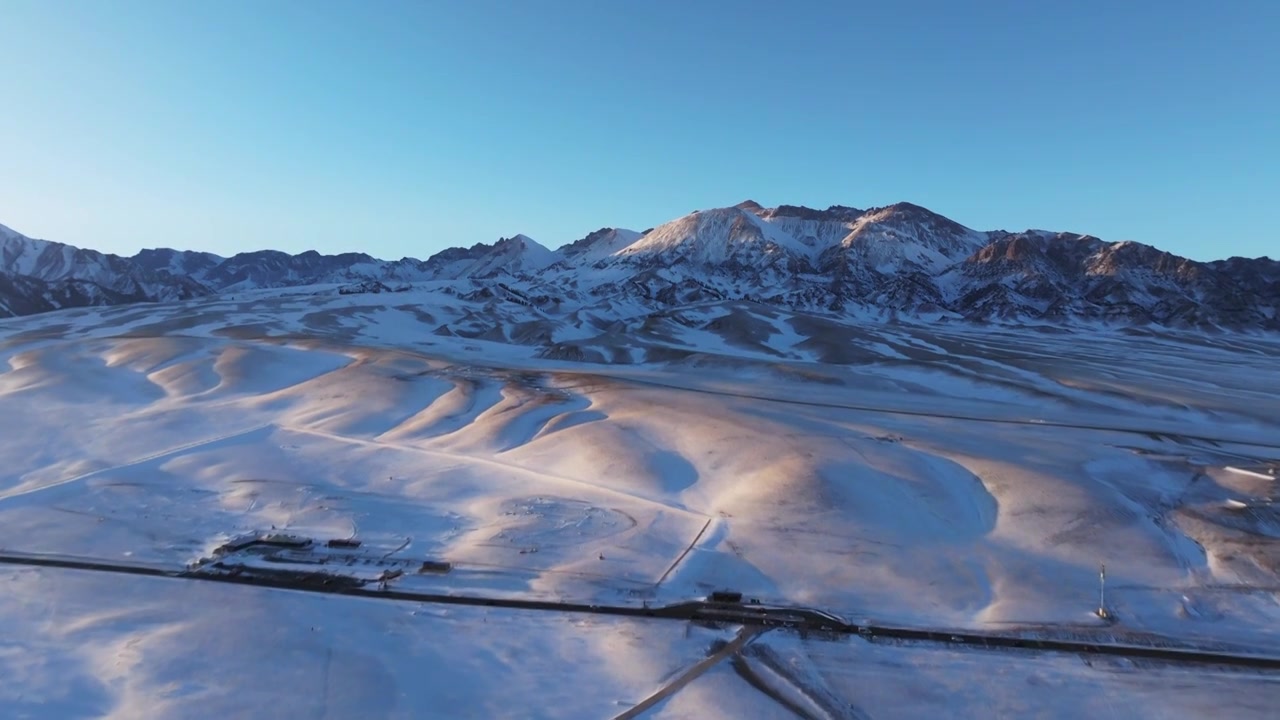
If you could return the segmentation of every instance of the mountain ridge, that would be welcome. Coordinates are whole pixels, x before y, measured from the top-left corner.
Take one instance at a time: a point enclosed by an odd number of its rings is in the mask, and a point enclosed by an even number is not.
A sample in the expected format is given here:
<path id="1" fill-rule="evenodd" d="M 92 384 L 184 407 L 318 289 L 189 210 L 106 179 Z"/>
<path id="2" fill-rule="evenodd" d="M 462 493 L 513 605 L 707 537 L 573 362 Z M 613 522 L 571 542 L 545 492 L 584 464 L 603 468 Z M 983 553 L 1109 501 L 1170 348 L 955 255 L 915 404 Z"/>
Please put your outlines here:
<path id="1" fill-rule="evenodd" d="M 1280 263 L 1267 257 L 1195 261 L 1134 241 L 1107 242 L 1089 235 L 1036 230 L 1017 232 L 975 230 L 909 201 L 862 209 L 837 204 L 821 210 L 799 205 L 764 206 L 749 199 L 732 207 L 701 209 L 641 232 L 606 227 L 552 250 L 523 234 L 441 251 L 425 259 L 380 260 L 364 253 L 321 254 L 313 250 L 293 255 L 275 250 L 244 251 L 226 259 L 211 253 L 154 248 L 124 257 L 28 237 L 0 224 L 0 271 L 9 279 L 0 284 L 0 315 L 17 315 L 75 306 L 190 299 L 202 295 L 258 289 L 330 284 L 455 282 L 461 296 L 529 303 L 536 299 L 560 310 L 606 304 L 656 310 L 709 299 L 753 301 L 805 312 L 997 322 L 1090 320 L 1233 329 L 1280 330 Z M 501 291 L 476 292 L 495 282 Z"/>

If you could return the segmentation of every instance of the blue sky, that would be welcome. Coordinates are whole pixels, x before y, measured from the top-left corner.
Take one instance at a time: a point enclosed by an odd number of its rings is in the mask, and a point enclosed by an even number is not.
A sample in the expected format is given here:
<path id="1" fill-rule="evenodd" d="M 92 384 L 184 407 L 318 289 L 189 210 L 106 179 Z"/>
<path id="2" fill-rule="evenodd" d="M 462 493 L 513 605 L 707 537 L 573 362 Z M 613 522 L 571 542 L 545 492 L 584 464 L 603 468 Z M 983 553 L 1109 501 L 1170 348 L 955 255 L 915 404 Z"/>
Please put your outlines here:
<path id="1" fill-rule="evenodd" d="M 1091 2 L 975 1 L 823 2 L 531 0 L 433 2 L 236 0 L 215 2 L 3 0 L 0 8 L 0 222 L 31 235 L 123 254 L 158 245 L 226 253 L 266 247 L 424 257 L 440 249 L 523 232 L 553 247 L 607 225 L 644 229 L 696 209 L 737 203 L 871 206 L 909 199 L 977 229 L 1048 228 L 1149 243 L 1196 259 L 1280 252 L 1280 2 Z"/>

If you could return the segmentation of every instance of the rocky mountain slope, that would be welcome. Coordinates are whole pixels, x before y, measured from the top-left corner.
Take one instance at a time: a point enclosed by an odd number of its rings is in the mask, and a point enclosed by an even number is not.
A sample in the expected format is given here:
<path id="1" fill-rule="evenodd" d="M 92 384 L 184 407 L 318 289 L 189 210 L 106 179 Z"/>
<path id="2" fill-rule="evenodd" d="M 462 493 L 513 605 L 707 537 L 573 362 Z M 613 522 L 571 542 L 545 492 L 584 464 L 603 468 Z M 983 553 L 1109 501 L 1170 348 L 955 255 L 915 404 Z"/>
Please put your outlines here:
<path id="1" fill-rule="evenodd" d="M 514 303 L 596 326 L 703 302 L 749 301 L 793 311 L 851 317 L 901 317 L 1015 323 L 1099 322 L 1253 330 L 1280 330 L 1280 263 L 1266 258 L 1195 262 L 1134 242 L 1107 243 L 1092 236 L 1041 231 L 976 231 L 909 202 L 864 210 L 838 205 L 823 210 L 787 205 L 769 208 L 748 200 L 735 206 L 696 211 L 642 233 L 606 227 L 553 251 L 523 235 L 438 253 L 427 259 L 380 260 L 359 252 L 328 256 L 311 251 L 296 255 L 266 250 L 223 258 L 207 253 L 157 249 L 126 258 L 27 237 L 0 225 L 0 315 L 28 314 L 64 307 L 183 299 L 224 292 L 322 284 L 348 285 L 349 292 L 375 284 L 452 283 L 454 295 L 476 303 Z"/>

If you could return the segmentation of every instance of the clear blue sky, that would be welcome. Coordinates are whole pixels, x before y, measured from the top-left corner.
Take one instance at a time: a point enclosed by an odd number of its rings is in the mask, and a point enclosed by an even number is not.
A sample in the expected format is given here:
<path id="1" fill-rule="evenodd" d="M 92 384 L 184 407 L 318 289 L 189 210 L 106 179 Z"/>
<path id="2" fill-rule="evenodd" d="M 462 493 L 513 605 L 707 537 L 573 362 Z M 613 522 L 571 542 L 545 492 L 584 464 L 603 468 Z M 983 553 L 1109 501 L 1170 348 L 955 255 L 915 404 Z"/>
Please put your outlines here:
<path id="1" fill-rule="evenodd" d="M 0 0 L 0 222 L 27 234 L 124 254 L 159 245 L 227 253 L 266 247 L 424 257 L 444 247 L 523 232 L 554 248 L 604 225 L 643 229 L 697 209 L 755 199 L 763 203 L 877 205 L 908 199 L 977 229 L 1049 228 L 1145 242 L 1198 259 L 1280 252 L 1280 1 L 995 1 L 771 2 L 692 0 L 459 0 L 455 2 L 195 0 Z"/>

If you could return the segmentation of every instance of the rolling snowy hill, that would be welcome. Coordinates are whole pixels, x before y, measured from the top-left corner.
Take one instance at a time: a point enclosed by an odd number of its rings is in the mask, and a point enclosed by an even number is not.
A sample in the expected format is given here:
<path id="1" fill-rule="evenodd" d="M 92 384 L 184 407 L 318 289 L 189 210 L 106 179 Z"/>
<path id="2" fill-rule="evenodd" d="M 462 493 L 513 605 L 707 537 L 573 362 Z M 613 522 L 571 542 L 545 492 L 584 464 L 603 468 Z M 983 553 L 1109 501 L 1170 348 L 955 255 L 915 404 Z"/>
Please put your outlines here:
<path id="1" fill-rule="evenodd" d="M 0 715 L 18 717 L 258 717 L 267 709 L 314 717 L 658 718 L 1075 717 L 1273 717 L 1278 671 L 934 642 L 645 616 L 731 590 L 771 607 L 812 609 L 849 622 L 962 633 L 1207 650 L 1270 657 L 1280 645 L 1280 518 L 1276 503 L 1278 338 L 1266 333 L 1204 333 L 1158 327 L 980 327 L 967 323 L 876 322 L 730 298 L 669 307 L 637 290 L 591 294 L 562 312 L 528 280 L 421 280 L 399 293 L 338 293 L 333 285 L 246 290 L 171 303 L 75 308 L 0 321 L 0 666 Z M 233 539 L 255 531 L 361 543 L 363 566 L 396 561 L 411 572 L 363 585 L 362 597 L 194 580 L 183 571 Z M 1106 269 L 1092 239 L 1064 258 L 1038 254 L 1029 246 L 999 255 L 1056 281 Z M 1098 563 L 1106 563 L 1108 623 L 1098 617 Z M 444 574 L 411 571 L 426 560 L 452 563 Z M 434 601 L 397 599 L 391 591 L 433 593 Z M 494 607 L 508 600 L 542 604 L 538 611 Z M 754 221 L 725 213 L 747 235 Z"/>

